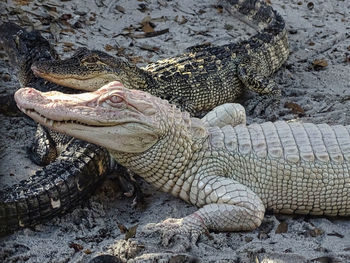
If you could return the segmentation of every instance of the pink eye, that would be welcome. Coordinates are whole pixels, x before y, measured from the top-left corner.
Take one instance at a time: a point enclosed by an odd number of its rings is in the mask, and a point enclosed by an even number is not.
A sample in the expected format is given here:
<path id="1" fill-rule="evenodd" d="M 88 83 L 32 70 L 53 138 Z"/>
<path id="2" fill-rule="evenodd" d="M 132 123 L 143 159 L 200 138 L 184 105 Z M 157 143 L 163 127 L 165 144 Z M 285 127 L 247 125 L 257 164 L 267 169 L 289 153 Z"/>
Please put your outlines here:
<path id="1" fill-rule="evenodd" d="M 115 96 L 111 96 L 109 100 L 113 103 L 119 103 L 123 101 L 123 99 L 121 97 L 117 96 L 113 95 Z"/>

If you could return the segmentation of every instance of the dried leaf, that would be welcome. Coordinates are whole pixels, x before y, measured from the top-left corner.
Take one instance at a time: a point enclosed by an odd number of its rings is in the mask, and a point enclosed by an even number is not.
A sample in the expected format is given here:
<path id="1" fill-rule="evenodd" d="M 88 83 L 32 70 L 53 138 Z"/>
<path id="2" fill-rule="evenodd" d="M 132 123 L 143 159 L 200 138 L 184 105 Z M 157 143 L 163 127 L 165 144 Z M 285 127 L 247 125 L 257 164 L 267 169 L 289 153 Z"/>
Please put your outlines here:
<path id="1" fill-rule="evenodd" d="M 124 55 L 125 49 L 127 48 L 123 47 L 118 47 L 117 50 L 117 55 L 119 56 Z"/>
<path id="2" fill-rule="evenodd" d="M 146 23 L 142 25 L 142 29 L 145 33 L 149 33 L 154 32 L 154 28 L 148 23 Z"/>
<path id="3" fill-rule="evenodd" d="M 69 14 L 65 13 L 67 14 L 62 14 L 59 19 L 61 20 L 65 20 L 66 21 L 72 18 L 72 16 L 73 15 Z"/>
<path id="4" fill-rule="evenodd" d="M 159 49 L 158 47 L 152 46 L 145 44 L 138 46 L 140 49 L 154 52 L 158 51 Z"/>
<path id="5" fill-rule="evenodd" d="M 213 5 L 214 8 L 216 8 L 218 13 L 223 13 L 223 6 L 219 5 Z"/>
<path id="6" fill-rule="evenodd" d="M 314 228 L 313 230 L 312 228 L 309 232 L 310 236 L 315 237 L 322 235 L 324 232 L 322 229 L 318 228 Z"/>
<path id="7" fill-rule="evenodd" d="M 72 27 L 76 29 L 83 28 L 83 26 L 81 22 L 79 21 L 78 21 L 74 23 Z"/>
<path id="8" fill-rule="evenodd" d="M 115 8 L 116 10 L 124 14 L 125 14 L 125 8 L 119 5 L 116 5 Z"/>
<path id="9" fill-rule="evenodd" d="M 350 51 L 350 46 L 348 46 L 347 49 L 348 50 Z"/>
<path id="10" fill-rule="evenodd" d="M 311 258 L 311 262 L 315 262 L 328 263 L 341 263 L 342 261 L 338 259 L 333 257 L 323 256 L 324 257 L 320 257 L 312 259 Z"/>
<path id="11" fill-rule="evenodd" d="M 118 223 L 117 224 L 117 225 L 121 233 L 127 233 L 128 229 L 127 227 L 122 224 Z"/>
<path id="12" fill-rule="evenodd" d="M 157 1 L 159 5 L 163 7 L 167 7 L 168 4 L 163 0 L 159 0 Z"/>
<path id="13" fill-rule="evenodd" d="M 89 249 L 87 249 L 83 251 L 85 254 L 91 254 L 93 252 Z"/>
<path id="14" fill-rule="evenodd" d="M 132 226 L 127 232 L 125 236 L 125 240 L 127 240 L 131 238 L 135 237 L 138 226 L 138 224 L 137 224 L 133 226 Z"/>
<path id="15" fill-rule="evenodd" d="M 142 3 L 138 5 L 140 6 L 137 8 L 140 12 L 147 12 L 145 11 L 149 10 L 146 4 Z"/>
<path id="16" fill-rule="evenodd" d="M 182 15 L 180 20 L 178 16 L 178 14 L 175 18 L 175 21 L 180 25 L 184 24 L 189 20 L 183 16 Z"/>
<path id="17" fill-rule="evenodd" d="M 73 248 L 75 251 L 75 252 L 79 252 L 79 251 L 83 250 L 83 246 L 77 243 L 72 242 L 70 243 L 69 244 L 69 248 Z"/>
<path id="18" fill-rule="evenodd" d="M 328 66 L 328 62 L 324 59 L 315 59 L 312 64 L 313 64 L 314 68 L 316 69 L 320 69 L 325 67 Z"/>
<path id="19" fill-rule="evenodd" d="M 307 7 L 310 11 L 311 10 L 314 8 L 314 3 L 313 2 L 309 2 L 307 5 Z"/>
<path id="20" fill-rule="evenodd" d="M 67 47 L 71 47 L 74 46 L 74 43 L 68 42 L 63 42 L 63 45 Z"/>
<path id="21" fill-rule="evenodd" d="M 291 110 L 293 114 L 300 114 L 304 115 L 305 113 L 304 109 L 299 105 L 295 103 L 291 102 L 286 102 L 284 106 L 286 108 L 292 109 Z"/>
<path id="22" fill-rule="evenodd" d="M 331 233 L 326 234 L 329 236 L 335 236 L 340 238 L 344 238 L 344 235 L 341 234 L 337 232 L 334 231 Z"/>
<path id="23" fill-rule="evenodd" d="M 228 30 L 229 31 L 233 29 L 233 26 L 230 24 L 225 24 L 224 26 L 225 30 Z"/>
<path id="24" fill-rule="evenodd" d="M 278 225 L 278 226 L 275 231 L 276 234 L 287 233 L 288 229 L 288 224 L 284 221 L 282 222 Z"/>
<path id="25" fill-rule="evenodd" d="M 143 58 L 140 56 L 133 56 L 135 57 L 130 57 L 129 60 L 131 63 L 135 64 L 139 63 L 143 61 Z"/>
<path id="26" fill-rule="evenodd" d="M 30 0 L 14 0 L 15 4 L 18 5 L 25 6 L 23 5 L 27 5 L 32 1 Z"/>
<path id="27" fill-rule="evenodd" d="M 158 36 L 169 32 L 169 29 L 167 28 L 162 30 L 146 33 L 142 34 L 132 35 L 132 37 L 137 38 L 145 38 Z"/>
<path id="28" fill-rule="evenodd" d="M 66 29 L 62 29 L 61 33 L 64 34 L 71 33 L 75 33 L 75 30 L 72 28 L 64 28 Z"/>
<path id="29" fill-rule="evenodd" d="M 107 7 L 107 6 L 104 2 L 103 0 L 95 0 L 95 5 L 96 3 L 97 7 Z"/>
<path id="30" fill-rule="evenodd" d="M 49 27 L 51 34 L 55 37 L 53 38 L 57 39 L 59 34 L 60 34 L 61 30 L 58 24 L 56 23 L 50 23 L 50 29 Z"/>
<path id="31" fill-rule="evenodd" d="M 245 242 L 249 243 L 250 242 L 253 240 L 253 237 L 245 237 Z"/>
<path id="32" fill-rule="evenodd" d="M 150 16 L 146 16 L 141 22 L 141 24 L 143 32 L 148 33 L 154 32 L 154 27 L 155 27 L 153 23 L 151 23 L 151 18 Z"/>
<path id="33" fill-rule="evenodd" d="M 107 44 L 106 44 L 104 48 L 106 51 L 110 51 L 114 49 L 114 46 Z"/>
<path id="34" fill-rule="evenodd" d="M 43 7 L 49 11 L 56 12 L 57 14 L 57 8 L 54 6 L 43 4 L 42 7 Z"/>

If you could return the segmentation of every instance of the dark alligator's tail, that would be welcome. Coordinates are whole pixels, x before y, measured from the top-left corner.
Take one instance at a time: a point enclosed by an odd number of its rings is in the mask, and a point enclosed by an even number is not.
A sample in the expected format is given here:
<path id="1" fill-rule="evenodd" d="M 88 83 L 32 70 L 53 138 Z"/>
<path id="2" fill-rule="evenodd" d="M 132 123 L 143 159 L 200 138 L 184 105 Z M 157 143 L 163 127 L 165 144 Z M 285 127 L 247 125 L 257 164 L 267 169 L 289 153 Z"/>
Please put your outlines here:
<path id="1" fill-rule="evenodd" d="M 75 142 L 70 143 L 65 151 L 52 163 L 38 171 L 30 178 L 22 181 L 14 186 L 9 187 L 5 189 L 0 189 L 0 236 L 23 227 L 33 226 L 57 215 L 73 209 L 78 204 L 82 202 L 97 188 L 96 186 L 106 174 L 110 172 L 111 162 L 110 155 L 105 149 L 80 140 L 75 140 Z"/>
<path id="2" fill-rule="evenodd" d="M 110 157 L 107 150 L 89 143 L 77 140 L 66 140 L 62 137 L 57 136 L 56 144 L 64 143 L 66 147 L 59 156 L 48 165 L 38 171 L 28 179 L 5 189 L 0 189 L 0 236 L 21 227 L 31 226 L 72 209 L 92 193 L 96 186 L 111 169 Z M 56 52 L 45 38 L 41 36 L 40 32 L 34 30 L 29 32 L 14 23 L 3 23 L 0 27 L 0 42 L 7 53 L 13 65 L 18 71 L 18 75 L 22 86 L 29 86 L 42 91 L 59 90 L 66 93 L 70 93 L 74 91 L 46 81 L 35 76 L 30 69 L 33 62 L 40 61 L 54 60 L 58 57 Z M 10 95 L 6 95 L 2 101 L 14 98 Z M 13 107 L 14 100 L 8 105 Z M 39 143 L 45 143 L 43 138 Z"/>
<path id="3" fill-rule="evenodd" d="M 34 30 L 30 32 L 27 31 L 21 27 L 13 23 L 8 22 L 0 25 L 0 42 L 7 54 L 13 67 L 18 69 L 18 76 L 21 86 L 28 86 L 37 81 L 37 79 L 31 71 L 31 66 L 34 61 L 44 61 L 58 59 L 58 56 L 56 52 L 45 38 L 41 36 L 40 32 Z"/>
<path id="4" fill-rule="evenodd" d="M 239 12 L 241 14 L 248 20 L 255 24 L 259 27 L 259 32 L 247 40 L 239 43 L 241 45 L 247 50 L 253 50 L 256 55 L 257 56 L 268 62 L 270 74 L 277 70 L 286 60 L 289 54 L 289 45 L 284 21 L 280 14 L 277 12 L 263 0 L 228 0 L 224 1 L 225 7 L 235 12 Z"/>

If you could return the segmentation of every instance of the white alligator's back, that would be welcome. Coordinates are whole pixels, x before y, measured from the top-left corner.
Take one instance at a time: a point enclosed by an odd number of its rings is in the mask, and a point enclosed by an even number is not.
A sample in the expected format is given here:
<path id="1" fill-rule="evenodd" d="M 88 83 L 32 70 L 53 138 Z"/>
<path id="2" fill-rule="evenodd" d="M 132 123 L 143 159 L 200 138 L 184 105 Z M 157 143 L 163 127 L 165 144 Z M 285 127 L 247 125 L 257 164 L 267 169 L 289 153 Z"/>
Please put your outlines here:
<path id="1" fill-rule="evenodd" d="M 249 186 L 262 200 L 267 208 L 276 212 L 327 215 L 350 215 L 350 126 L 330 126 L 326 124 L 317 124 L 278 121 L 274 123 L 268 122 L 260 124 L 230 126 L 226 126 L 220 129 L 216 127 L 209 128 L 211 135 L 212 148 L 221 149 L 229 153 L 229 160 L 230 165 L 227 174 L 243 184 Z"/>

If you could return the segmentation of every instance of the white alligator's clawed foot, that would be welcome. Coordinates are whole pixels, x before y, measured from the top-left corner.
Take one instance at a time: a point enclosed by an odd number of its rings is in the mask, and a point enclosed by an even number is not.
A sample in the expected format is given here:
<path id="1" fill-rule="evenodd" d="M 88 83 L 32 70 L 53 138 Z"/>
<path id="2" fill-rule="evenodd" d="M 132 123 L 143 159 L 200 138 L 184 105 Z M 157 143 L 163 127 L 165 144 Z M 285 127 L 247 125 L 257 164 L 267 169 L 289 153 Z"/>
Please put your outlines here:
<path id="1" fill-rule="evenodd" d="M 160 232 L 162 235 L 162 246 L 169 246 L 171 240 L 180 239 L 178 240 L 182 241 L 177 244 L 178 250 L 187 250 L 191 245 L 196 247 L 196 243 L 200 235 L 204 233 L 209 233 L 206 227 L 200 218 L 196 218 L 193 214 L 182 219 L 171 218 L 167 219 L 160 223 L 146 225 L 144 230 L 149 233 L 152 232 Z"/>

